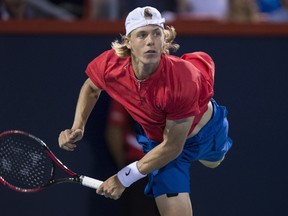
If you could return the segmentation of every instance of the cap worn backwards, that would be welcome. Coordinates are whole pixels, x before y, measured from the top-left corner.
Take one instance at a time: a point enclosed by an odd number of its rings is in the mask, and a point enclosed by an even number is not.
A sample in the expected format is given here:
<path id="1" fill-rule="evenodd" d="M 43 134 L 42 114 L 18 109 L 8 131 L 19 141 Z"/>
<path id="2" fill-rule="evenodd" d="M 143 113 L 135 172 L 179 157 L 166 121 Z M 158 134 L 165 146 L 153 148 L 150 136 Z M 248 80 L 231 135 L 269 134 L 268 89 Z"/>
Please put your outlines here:
<path id="1" fill-rule="evenodd" d="M 139 7 L 130 12 L 127 17 L 125 23 L 126 32 L 126 36 L 131 32 L 137 28 L 149 25 L 157 25 L 163 28 L 164 28 L 165 18 L 162 18 L 162 17 L 159 11 L 155 8 L 148 6 L 144 7 Z M 145 11 L 148 11 L 153 16 L 145 16 Z"/>

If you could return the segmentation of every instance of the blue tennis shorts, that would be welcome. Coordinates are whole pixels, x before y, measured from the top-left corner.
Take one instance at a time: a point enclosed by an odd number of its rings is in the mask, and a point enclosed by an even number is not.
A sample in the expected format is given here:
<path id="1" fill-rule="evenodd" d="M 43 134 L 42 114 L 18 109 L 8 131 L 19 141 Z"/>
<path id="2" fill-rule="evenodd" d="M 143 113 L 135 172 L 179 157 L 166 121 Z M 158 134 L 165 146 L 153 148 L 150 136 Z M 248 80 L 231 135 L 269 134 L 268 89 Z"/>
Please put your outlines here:
<path id="1" fill-rule="evenodd" d="M 211 101 L 213 105 L 213 114 L 211 120 L 201 129 L 197 135 L 186 140 L 183 151 L 177 158 L 158 170 L 156 170 L 149 174 L 149 181 L 145 189 L 145 195 L 156 197 L 165 194 L 190 193 L 190 168 L 191 162 L 199 160 L 205 160 L 213 162 L 221 160 L 232 146 L 232 141 L 228 136 L 228 132 L 227 109 L 223 106 L 219 106 L 213 98 Z M 138 141 L 143 147 L 144 153 L 148 152 L 160 143 L 148 139 L 140 125 L 136 125 L 136 136 Z"/>

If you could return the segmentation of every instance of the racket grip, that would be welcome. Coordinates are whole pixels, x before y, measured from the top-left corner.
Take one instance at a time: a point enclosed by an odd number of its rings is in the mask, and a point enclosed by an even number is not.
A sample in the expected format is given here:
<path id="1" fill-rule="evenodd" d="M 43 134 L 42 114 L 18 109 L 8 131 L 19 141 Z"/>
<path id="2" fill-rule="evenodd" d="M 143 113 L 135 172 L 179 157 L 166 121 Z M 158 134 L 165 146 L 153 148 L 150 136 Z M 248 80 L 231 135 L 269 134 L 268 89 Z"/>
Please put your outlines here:
<path id="1" fill-rule="evenodd" d="M 85 176 L 80 176 L 81 184 L 87 187 L 94 188 L 92 189 L 96 189 L 104 182 L 93 178 L 92 178 Z"/>

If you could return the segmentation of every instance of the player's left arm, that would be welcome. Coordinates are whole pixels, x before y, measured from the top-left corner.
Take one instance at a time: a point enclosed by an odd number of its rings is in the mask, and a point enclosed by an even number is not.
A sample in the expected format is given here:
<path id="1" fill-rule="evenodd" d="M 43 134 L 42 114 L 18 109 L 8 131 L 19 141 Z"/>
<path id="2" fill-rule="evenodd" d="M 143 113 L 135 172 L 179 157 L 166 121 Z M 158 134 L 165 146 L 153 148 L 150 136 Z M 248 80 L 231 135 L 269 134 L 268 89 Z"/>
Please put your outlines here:
<path id="1" fill-rule="evenodd" d="M 148 153 L 140 160 L 138 161 L 137 166 L 139 172 L 145 175 L 168 164 L 171 161 L 177 158 L 177 157 L 182 151 L 190 129 L 194 119 L 194 117 L 183 118 L 185 119 L 175 120 L 166 120 L 166 126 L 163 135 L 163 141 Z"/>
<path id="2" fill-rule="evenodd" d="M 157 169 L 159 169 L 167 164 L 171 161 L 175 159 L 182 151 L 190 129 L 194 119 L 194 117 L 191 117 L 178 120 L 167 120 L 165 129 L 163 135 L 163 141 L 149 152 L 141 159 L 137 163 L 133 163 L 135 167 L 134 169 L 128 167 L 132 164 L 118 172 L 118 176 L 116 175 L 110 177 L 97 189 L 97 193 L 113 199 L 118 199 L 122 194 L 127 186 L 136 181 L 147 174 L 152 172 Z M 129 180 L 123 180 L 129 183 L 126 187 L 119 179 L 119 172 L 123 176 Z M 135 168 L 137 170 L 138 174 L 132 174 L 132 172 L 136 173 L 135 172 Z M 134 171 L 130 171 L 133 169 Z"/>

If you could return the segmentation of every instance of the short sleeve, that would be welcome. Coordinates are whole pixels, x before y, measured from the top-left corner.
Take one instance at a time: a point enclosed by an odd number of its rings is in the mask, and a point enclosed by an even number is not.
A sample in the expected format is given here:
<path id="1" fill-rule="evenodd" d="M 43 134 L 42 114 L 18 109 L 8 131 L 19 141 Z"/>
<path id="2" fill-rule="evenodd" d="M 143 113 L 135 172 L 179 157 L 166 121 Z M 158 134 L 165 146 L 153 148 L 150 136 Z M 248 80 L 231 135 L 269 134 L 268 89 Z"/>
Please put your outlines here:
<path id="1" fill-rule="evenodd" d="M 212 89 L 214 87 L 214 83 L 215 67 L 214 61 L 212 59 L 207 53 L 203 52 L 194 52 L 192 53 L 184 54 L 181 58 L 193 64 L 201 73 L 210 85 Z"/>
<path id="2" fill-rule="evenodd" d="M 90 62 L 87 67 L 85 72 L 92 81 L 97 87 L 101 89 L 105 89 L 105 79 L 104 79 L 108 61 L 108 57 L 111 52 L 111 50 L 110 50 L 103 53 Z"/>

